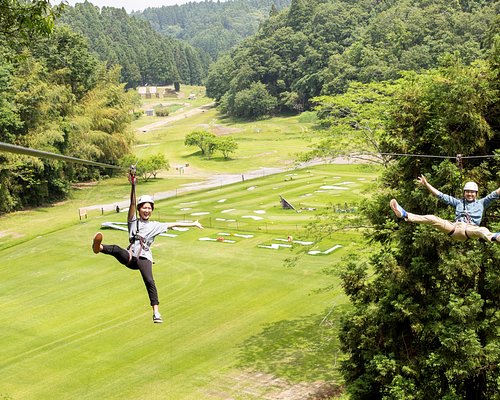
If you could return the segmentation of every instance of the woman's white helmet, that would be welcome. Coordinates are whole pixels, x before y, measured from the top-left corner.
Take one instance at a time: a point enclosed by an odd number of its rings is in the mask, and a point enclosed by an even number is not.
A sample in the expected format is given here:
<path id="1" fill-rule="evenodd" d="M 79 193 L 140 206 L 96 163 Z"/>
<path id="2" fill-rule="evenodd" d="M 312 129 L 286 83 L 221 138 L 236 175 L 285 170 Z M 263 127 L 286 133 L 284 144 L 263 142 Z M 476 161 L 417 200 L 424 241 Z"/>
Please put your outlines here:
<path id="1" fill-rule="evenodd" d="M 466 183 L 463 189 L 465 191 L 473 191 L 478 192 L 478 185 L 474 182 L 471 181 Z"/>
<path id="2" fill-rule="evenodd" d="M 151 208 L 154 209 L 154 200 L 152 196 L 148 195 L 144 195 L 140 196 L 137 202 L 137 207 L 139 210 L 144 203 L 149 203 L 151 204 Z"/>

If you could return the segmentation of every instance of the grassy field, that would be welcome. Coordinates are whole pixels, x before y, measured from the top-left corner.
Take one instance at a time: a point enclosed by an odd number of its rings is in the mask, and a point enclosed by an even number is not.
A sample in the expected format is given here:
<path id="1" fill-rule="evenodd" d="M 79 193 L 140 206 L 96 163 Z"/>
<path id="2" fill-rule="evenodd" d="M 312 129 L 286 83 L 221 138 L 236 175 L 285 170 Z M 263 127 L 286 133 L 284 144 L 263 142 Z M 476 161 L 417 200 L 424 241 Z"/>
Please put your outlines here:
<path id="1" fill-rule="evenodd" d="M 377 174 L 375 168 L 359 165 L 328 165 L 292 171 L 169 198 L 158 202 L 154 216 L 158 220 L 199 219 L 206 228 L 202 230 L 175 231 L 176 237 L 158 237 L 153 250 L 156 262 L 154 270 L 165 324 L 153 325 L 145 289 L 137 271 L 130 271 L 108 256 L 90 252 L 90 239 L 105 221 L 125 221 L 125 214 L 92 212 L 83 221 L 78 219 L 77 208 L 127 198 L 129 189 L 123 177 L 111 179 L 75 192 L 72 199 L 61 204 L 2 217 L 0 305 L 0 371 L 0 399 L 187 399 L 272 399 L 292 387 L 298 399 L 306 398 L 307 388 L 319 382 L 341 383 L 336 367 L 340 358 L 335 332 L 339 316 L 345 307 L 345 298 L 335 277 L 325 275 L 324 269 L 336 263 L 345 255 L 365 245 L 358 232 L 343 232 L 307 246 L 297 241 L 308 241 L 305 226 L 317 212 L 329 207 L 336 208 L 354 207 Z M 191 124 L 206 124 L 218 116 L 213 110 L 189 120 L 140 136 L 141 144 L 158 143 L 154 146 L 137 147 L 139 153 L 153 148 L 168 152 L 171 159 L 187 160 L 195 166 L 182 177 L 172 172 L 158 180 L 139 184 L 139 191 L 152 193 L 173 188 L 212 173 L 254 170 L 251 160 L 259 160 L 262 167 L 284 165 L 288 152 L 305 146 L 309 140 L 301 137 L 304 127 L 295 120 L 286 118 L 239 125 L 221 121 L 219 129 L 237 129 L 243 143 L 257 124 L 262 130 L 255 133 L 255 147 L 241 145 L 232 167 L 218 160 L 203 160 L 181 146 L 180 139 Z M 105 243 L 126 244 L 126 232 L 104 229 Z M 299 253 L 301 258 L 294 268 L 285 267 L 284 259 Z M 279 195 L 292 203 L 300 212 L 281 209 Z M 260 247 L 287 243 L 288 234 L 296 240 L 292 248 L 274 248 Z M 335 245 L 343 246 L 327 255 L 308 255 L 309 250 L 325 251 Z M 272 136 L 282 138 L 283 147 L 272 145 Z M 264 151 L 275 151 L 276 157 L 258 157 Z M 333 285 L 334 289 L 326 292 L 318 289 Z"/>

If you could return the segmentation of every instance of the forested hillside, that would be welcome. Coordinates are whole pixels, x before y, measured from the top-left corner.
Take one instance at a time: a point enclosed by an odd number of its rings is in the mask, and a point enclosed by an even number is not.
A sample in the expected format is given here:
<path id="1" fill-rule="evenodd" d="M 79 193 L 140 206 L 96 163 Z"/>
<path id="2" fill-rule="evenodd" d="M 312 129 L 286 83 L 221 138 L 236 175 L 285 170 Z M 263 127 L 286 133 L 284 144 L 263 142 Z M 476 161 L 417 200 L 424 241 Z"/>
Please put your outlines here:
<path id="1" fill-rule="evenodd" d="M 100 59 L 110 65 L 120 65 L 122 81 L 129 87 L 148 84 L 163 85 L 178 82 L 188 84 L 201 84 L 208 67 L 208 57 L 204 58 L 200 52 L 186 42 L 166 37 L 153 30 L 148 22 L 129 16 L 124 9 L 109 7 L 99 8 L 86 1 L 85 3 L 76 3 L 75 7 L 67 7 L 61 17 L 58 23 L 66 23 L 74 30 L 88 38 L 91 50 L 98 54 Z"/>
<path id="2" fill-rule="evenodd" d="M 220 54 L 228 51 L 245 38 L 256 33 L 259 26 L 270 14 L 282 9 L 290 4 L 290 0 L 231 0 L 227 1 L 214 1 L 192 2 L 183 5 L 165 6 L 157 8 L 148 8 L 141 12 L 131 14 L 149 21 L 154 29 L 167 36 L 184 40 L 210 55 L 212 60 L 216 60 Z"/>
<path id="3" fill-rule="evenodd" d="M 499 30 L 497 16 L 500 11 L 500 3 L 496 1 L 470 0 L 466 1 L 432 0 L 409 0 L 395 1 L 362 0 L 354 2 L 345 0 L 292 0 L 290 7 L 270 17 L 261 27 L 256 35 L 246 40 L 228 55 L 220 57 L 211 67 L 207 81 L 207 93 L 219 102 L 222 110 L 231 115 L 249 117 L 283 111 L 301 111 L 310 107 L 310 99 L 320 94 L 336 94 L 345 92 L 351 81 L 365 82 L 393 80 L 401 76 L 401 71 L 420 71 L 435 67 L 446 53 L 456 54 L 466 63 L 484 57 L 486 49 L 490 48 L 493 35 Z"/>
<path id="4" fill-rule="evenodd" d="M 118 164 L 119 159 L 130 151 L 133 136 L 127 128 L 133 116 L 132 112 L 140 101 L 133 92 L 126 92 L 119 78 L 119 67 L 106 67 L 89 49 L 85 38 L 64 26 L 53 26 L 59 10 L 52 9 L 46 0 L 32 2 L 12 1 L 0 1 L 0 14 L 3 18 L 0 33 L 0 141 L 6 143 L 108 164 Z M 6 153 L 0 153 L 0 213 L 46 204 L 66 197 L 73 182 L 96 178 L 107 171 L 75 164 Z"/>
<path id="5" fill-rule="evenodd" d="M 344 316 L 340 338 L 347 357 L 341 364 L 351 400 L 378 399 L 461 399 L 498 400 L 500 392 L 500 242 L 487 240 L 457 240 L 433 226 L 419 224 L 396 218 L 389 207 L 389 202 L 393 197 L 409 212 L 421 215 L 436 215 L 455 222 L 455 210 L 435 196 L 415 178 L 423 175 L 439 191 L 463 199 L 465 181 L 474 181 L 479 185 L 478 199 L 500 191 L 500 91 L 500 34 L 484 60 L 478 60 L 467 66 L 453 59 L 444 66 L 418 74 L 410 74 L 401 80 L 390 105 L 384 108 L 386 131 L 382 134 L 379 151 L 390 155 L 390 161 L 380 177 L 379 188 L 364 204 L 364 213 L 370 221 L 370 247 L 373 252 L 369 258 L 353 253 L 342 269 L 343 286 L 354 308 Z M 484 213 L 482 228 L 500 232 L 500 205 L 497 199 Z M 464 154 L 463 162 L 456 158 L 457 154 Z M 474 229 L 471 223 L 464 230 Z"/>

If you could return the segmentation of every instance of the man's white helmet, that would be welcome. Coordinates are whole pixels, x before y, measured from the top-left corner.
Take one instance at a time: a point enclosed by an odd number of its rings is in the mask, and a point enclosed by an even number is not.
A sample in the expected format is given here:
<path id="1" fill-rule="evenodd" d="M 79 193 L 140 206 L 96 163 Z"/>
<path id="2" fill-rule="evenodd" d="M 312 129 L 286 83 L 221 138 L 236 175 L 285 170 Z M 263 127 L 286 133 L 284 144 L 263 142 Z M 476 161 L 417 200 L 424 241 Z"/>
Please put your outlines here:
<path id="1" fill-rule="evenodd" d="M 154 200 L 152 196 L 148 195 L 143 195 L 141 196 L 140 196 L 137 202 L 137 207 L 138 209 L 141 208 L 142 204 L 146 203 L 150 203 L 153 210 L 154 208 Z"/>
<path id="2" fill-rule="evenodd" d="M 471 181 L 466 183 L 463 189 L 465 191 L 473 191 L 478 192 L 478 185 L 474 182 Z"/>

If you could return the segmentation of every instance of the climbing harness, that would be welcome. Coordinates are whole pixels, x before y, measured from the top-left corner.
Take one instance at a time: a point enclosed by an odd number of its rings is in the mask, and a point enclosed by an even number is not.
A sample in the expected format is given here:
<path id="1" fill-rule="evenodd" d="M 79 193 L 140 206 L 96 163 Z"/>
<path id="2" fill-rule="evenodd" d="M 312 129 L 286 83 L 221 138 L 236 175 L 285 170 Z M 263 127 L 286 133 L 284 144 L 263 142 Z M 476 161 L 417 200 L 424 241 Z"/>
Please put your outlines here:
<path id="1" fill-rule="evenodd" d="M 471 217 L 469 212 L 467 208 L 467 203 L 464 196 L 463 198 L 462 196 L 462 202 L 463 210 L 461 214 L 461 218 L 463 218 L 465 223 L 471 223 Z M 457 154 L 456 157 L 456 163 L 460 173 L 460 183 L 461 185 L 464 180 L 463 171 L 463 164 L 462 162 L 463 158 L 461 154 Z M 466 231 L 465 234 L 468 238 Z"/>
<path id="2" fill-rule="evenodd" d="M 139 254 L 135 257 L 139 258 L 141 253 L 144 249 L 146 251 L 150 248 L 145 243 L 144 238 L 139 235 L 139 222 L 140 218 L 139 213 L 137 207 L 137 200 L 135 205 L 136 221 L 136 229 L 135 234 L 129 237 L 129 245 L 127 249 L 131 254 L 131 249 L 133 245 L 136 241 L 139 241 L 140 247 Z M 129 171 L 130 180 L 132 184 L 135 184 L 137 171 L 135 165 L 131 165 Z"/>

